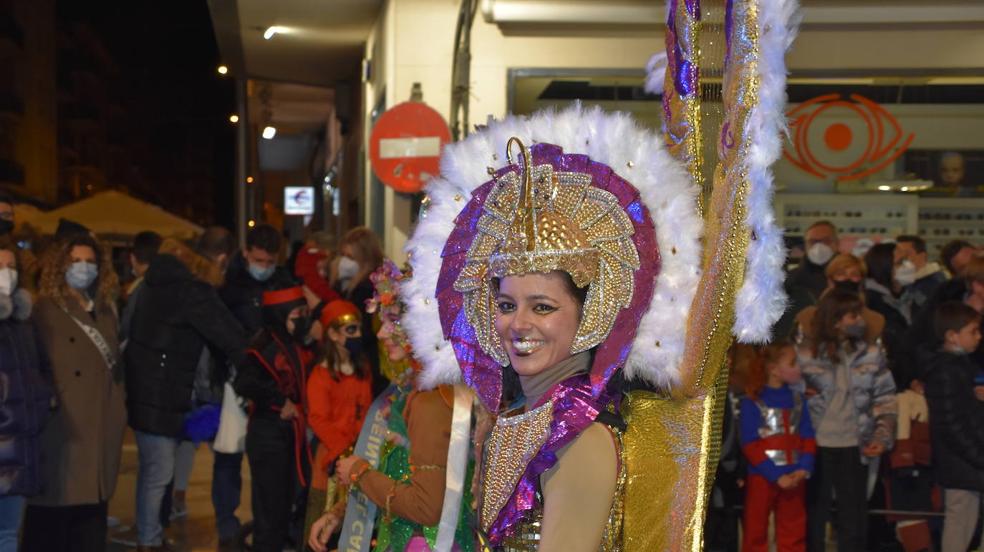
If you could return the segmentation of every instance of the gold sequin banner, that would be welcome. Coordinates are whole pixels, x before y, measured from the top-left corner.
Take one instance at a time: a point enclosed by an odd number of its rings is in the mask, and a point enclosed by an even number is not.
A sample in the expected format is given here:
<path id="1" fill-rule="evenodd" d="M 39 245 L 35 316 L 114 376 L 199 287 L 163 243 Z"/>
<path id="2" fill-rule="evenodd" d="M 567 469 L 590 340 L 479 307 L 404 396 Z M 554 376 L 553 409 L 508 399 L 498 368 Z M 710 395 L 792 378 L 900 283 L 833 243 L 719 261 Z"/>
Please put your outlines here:
<path id="1" fill-rule="evenodd" d="M 756 0 L 735 0 L 732 5 L 723 87 L 724 119 L 717 135 L 708 132 L 701 137 L 700 121 L 685 109 L 669 111 L 668 136 L 683 125 L 690 134 L 673 135 L 684 140 L 670 146 L 679 159 L 688 135 L 699 141 L 715 135 L 718 155 L 710 201 L 706 208 L 703 271 L 687 323 L 687 340 L 681 367 L 682 381 L 665 396 L 642 392 L 631 393 L 624 406 L 628 429 L 625 438 L 626 456 L 631 460 L 626 488 L 625 551 L 676 551 L 700 552 L 703 548 L 703 522 L 720 452 L 720 428 L 728 376 L 725 366 L 732 339 L 735 300 L 743 281 L 746 255 L 750 238 L 746 225 L 748 183 L 745 169 L 750 137 L 744 134 L 749 113 L 758 101 L 758 17 Z M 684 0 L 674 3 L 677 41 L 695 37 L 680 32 Z M 690 168 L 699 167 L 699 157 L 683 158 Z M 667 88 L 671 78 L 671 63 L 667 71 Z M 676 97 L 669 98 L 671 109 Z"/>
<path id="2" fill-rule="evenodd" d="M 664 112 L 664 138 L 671 154 L 685 165 L 697 189 L 702 190 L 704 181 L 703 168 L 700 79 L 699 73 L 700 61 L 699 37 L 701 30 L 698 0 L 668 0 L 670 7 L 665 45 L 668 56 L 668 66 L 665 74 L 663 98 Z M 703 214 L 702 198 L 698 194 L 699 211 Z"/>

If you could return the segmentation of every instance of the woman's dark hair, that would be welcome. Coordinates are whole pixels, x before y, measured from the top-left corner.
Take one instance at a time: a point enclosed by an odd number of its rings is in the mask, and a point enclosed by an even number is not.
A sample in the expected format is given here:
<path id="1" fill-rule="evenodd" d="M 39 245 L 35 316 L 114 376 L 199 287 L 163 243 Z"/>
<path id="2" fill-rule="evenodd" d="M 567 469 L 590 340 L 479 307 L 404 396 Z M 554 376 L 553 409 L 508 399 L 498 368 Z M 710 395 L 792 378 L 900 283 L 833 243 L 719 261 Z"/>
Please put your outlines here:
<path id="1" fill-rule="evenodd" d="M 861 299 L 857 294 L 837 289 L 832 289 L 822 295 L 818 303 L 812 322 L 814 336 L 812 340 L 813 354 L 818 355 L 823 352 L 834 361 L 838 360 L 837 350 L 841 339 L 836 326 L 844 316 L 852 313 L 859 314 L 863 311 L 863 304 Z"/>
<path id="2" fill-rule="evenodd" d="M 868 273 L 868 277 L 874 280 L 881 285 L 891 290 L 893 285 L 892 274 L 894 263 L 894 252 L 896 245 L 893 243 L 879 243 L 870 248 L 864 257 L 864 261 L 867 266 Z"/>

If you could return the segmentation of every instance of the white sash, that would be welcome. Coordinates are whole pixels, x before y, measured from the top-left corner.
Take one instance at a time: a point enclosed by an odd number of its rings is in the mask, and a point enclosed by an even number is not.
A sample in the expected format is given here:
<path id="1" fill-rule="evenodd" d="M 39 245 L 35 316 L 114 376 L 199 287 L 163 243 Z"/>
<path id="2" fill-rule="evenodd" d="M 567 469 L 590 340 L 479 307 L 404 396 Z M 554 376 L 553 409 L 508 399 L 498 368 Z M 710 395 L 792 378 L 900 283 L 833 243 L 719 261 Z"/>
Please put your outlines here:
<path id="1" fill-rule="evenodd" d="M 95 346 L 103 358 L 108 370 L 112 372 L 117 363 L 116 355 L 114 355 L 111 348 L 102 335 L 95 327 L 87 325 L 66 310 L 62 309 L 70 317 L 89 338 Z"/>
<path id="2" fill-rule="evenodd" d="M 446 471 L 446 486 L 441 516 L 434 548 L 435 552 L 446 552 L 452 549 L 461 509 L 468 463 L 468 455 L 471 448 L 471 425 L 473 394 L 465 385 L 454 385 L 454 402 Z"/>

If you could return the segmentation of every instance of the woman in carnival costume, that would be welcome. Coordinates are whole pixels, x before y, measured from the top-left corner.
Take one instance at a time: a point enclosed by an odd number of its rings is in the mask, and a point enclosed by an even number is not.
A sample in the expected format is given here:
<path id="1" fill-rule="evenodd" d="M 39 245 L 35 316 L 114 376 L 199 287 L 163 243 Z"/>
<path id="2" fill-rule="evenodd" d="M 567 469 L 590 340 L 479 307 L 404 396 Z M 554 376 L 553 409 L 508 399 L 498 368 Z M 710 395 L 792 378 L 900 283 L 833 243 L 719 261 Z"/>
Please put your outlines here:
<path id="1" fill-rule="evenodd" d="M 339 484 L 353 486 L 380 509 L 375 551 L 422 552 L 433 550 L 453 550 L 465 552 L 474 550 L 469 467 L 464 461 L 470 449 L 470 420 L 471 398 L 466 389 L 449 385 L 441 385 L 430 391 L 418 391 L 414 382 L 421 367 L 414 357 L 401 322 L 404 311 L 399 287 L 408 278 L 388 259 L 371 277 L 375 290 L 374 296 L 368 303 L 368 313 L 378 313 L 381 325 L 377 335 L 384 348 L 381 354 L 383 371 L 393 384 L 386 409 L 388 434 L 376 469 L 367 459 L 356 454 L 340 459 L 335 468 Z M 328 538 L 342 520 L 346 504 L 342 502 L 329 509 L 312 527 L 309 545 L 318 552 L 326 550 Z"/>
<path id="2" fill-rule="evenodd" d="M 722 368 L 733 337 L 747 342 L 766 341 L 786 302 L 781 288 L 784 253 L 771 208 L 772 180 L 767 168 L 780 154 L 779 132 L 785 100 L 783 54 L 792 36 L 793 3 L 780 0 L 729 1 L 722 28 L 727 29 L 722 126 L 704 132 L 700 120 L 699 2 L 670 1 L 666 67 L 664 95 L 665 137 L 640 129 L 627 116 L 574 107 L 495 122 L 442 152 L 442 176 L 430 182 L 422 218 L 407 248 L 415 277 L 405 285 L 410 339 L 424 367 L 422 385 L 464 381 L 497 418 L 482 447 L 477 526 L 482 547 L 495 550 L 701 550 L 704 512 L 720 444 L 720 420 L 727 376 Z M 517 374 L 525 401 L 516 409 L 501 408 L 512 373 Z M 708 171 L 700 154 L 703 132 L 719 151 Z M 698 198 L 698 185 L 706 172 L 713 172 L 710 198 Z"/>

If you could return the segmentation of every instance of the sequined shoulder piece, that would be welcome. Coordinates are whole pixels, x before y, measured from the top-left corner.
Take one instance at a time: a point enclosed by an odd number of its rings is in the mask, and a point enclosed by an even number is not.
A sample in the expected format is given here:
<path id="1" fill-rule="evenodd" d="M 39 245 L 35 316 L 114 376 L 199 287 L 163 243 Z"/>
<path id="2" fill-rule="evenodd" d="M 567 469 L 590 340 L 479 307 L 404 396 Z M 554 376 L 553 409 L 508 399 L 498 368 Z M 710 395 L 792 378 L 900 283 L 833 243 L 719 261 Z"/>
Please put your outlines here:
<path id="1" fill-rule="evenodd" d="M 530 462 L 546 442 L 550 434 L 550 428 L 553 417 L 553 400 L 527 413 L 509 417 L 499 417 L 491 432 L 485 447 L 485 467 L 483 475 L 483 497 L 481 511 L 481 525 L 483 531 L 488 531 L 512 494 Z"/>

